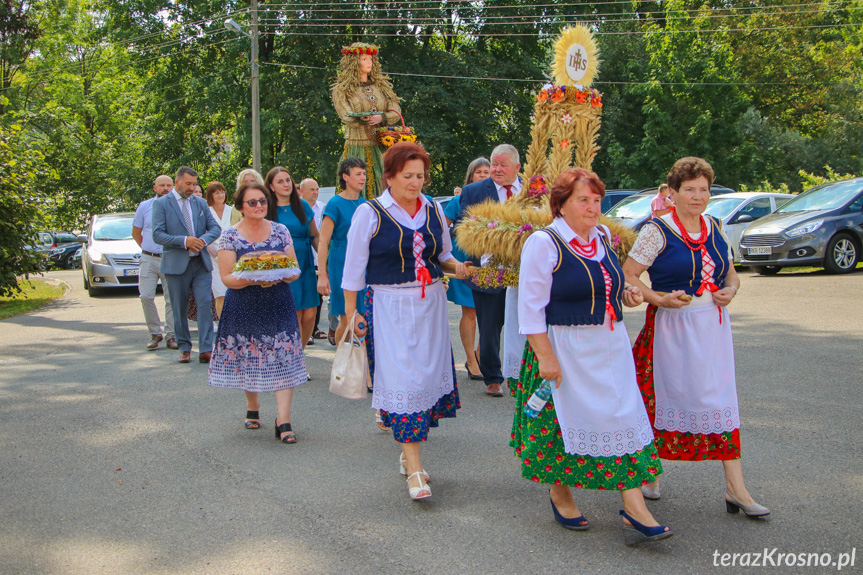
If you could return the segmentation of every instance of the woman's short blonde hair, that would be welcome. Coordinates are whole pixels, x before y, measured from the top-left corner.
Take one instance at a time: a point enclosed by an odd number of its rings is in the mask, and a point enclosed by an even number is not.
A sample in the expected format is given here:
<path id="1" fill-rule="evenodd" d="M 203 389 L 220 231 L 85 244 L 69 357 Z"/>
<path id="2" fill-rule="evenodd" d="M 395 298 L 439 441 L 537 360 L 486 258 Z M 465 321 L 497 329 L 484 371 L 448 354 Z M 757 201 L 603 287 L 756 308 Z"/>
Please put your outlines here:
<path id="1" fill-rule="evenodd" d="M 255 170 L 251 168 L 248 168 L 241 171 L 238 175 L 236 181 L 236 191 L 239 191 L 243 184 L 243 181 L 246 175 L 250 174 L 254 175 L 256 182 L 262 186 L 266 186 L 263 177 Z"/>

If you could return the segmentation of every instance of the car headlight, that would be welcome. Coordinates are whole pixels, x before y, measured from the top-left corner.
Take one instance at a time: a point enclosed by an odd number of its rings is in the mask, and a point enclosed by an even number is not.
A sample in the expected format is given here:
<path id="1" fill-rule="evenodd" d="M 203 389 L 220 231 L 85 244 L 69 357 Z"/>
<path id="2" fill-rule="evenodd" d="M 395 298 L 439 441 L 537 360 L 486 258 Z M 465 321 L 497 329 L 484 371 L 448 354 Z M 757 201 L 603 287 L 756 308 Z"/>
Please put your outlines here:
<path id="1" fill-rule="evenodd" d="M 49 255 L 53 256 L 61 254 L 65 251 L 65 248 L 52 248 L 49 253 Z"/>
<path id="2" fill-rule="evenodd" d="M 91 263 L 96 264 L 103 264 L 107 265 L 108 261 L 105 255 L 95 249 L 92 248 L 88 250 L 88 255 Z"/>
<path id="3" fill-rule="evenodd" d="M 793 228 L 785 232 L 785 235 L 789 237 L 797 237 L 814 232 L 818 229 L 823 225 L 824 221 L 823 219 L 819 220 L 816 220 Z"/>

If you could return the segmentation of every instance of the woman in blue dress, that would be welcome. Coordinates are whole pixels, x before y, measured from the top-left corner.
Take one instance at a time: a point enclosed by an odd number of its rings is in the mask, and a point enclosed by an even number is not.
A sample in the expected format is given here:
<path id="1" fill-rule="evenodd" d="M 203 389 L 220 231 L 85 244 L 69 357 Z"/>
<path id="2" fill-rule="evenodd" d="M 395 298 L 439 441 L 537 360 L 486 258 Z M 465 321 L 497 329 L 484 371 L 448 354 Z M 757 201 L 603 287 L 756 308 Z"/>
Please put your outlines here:
<path id="1" fill-rule="evenodd" d="M 294 243 L 294 248 L 301 273 L 297 281 L 290 284 L 300 327 L 303 348 L 311 337 L 318 304 L 317 282 L 312 252 L 312 248 L 317 246 L 319 232 L 314 221 L 314 211 L 308 203 L 300 198 L 296 185 L 291 176 L 285 168 L 278 166 L 271 169 L 266 175 L 265 183 L 274 201 L 268 208 L 268 220 L 277 221 L 287 227 Z"/>
<path id="2" fill-rule="evenodd" d="M 484 380 L 478 365 L 478 349 L 479 343 L 476 339 L 477 322 L 472 290 L 465 282 L 457 279 L 452 279 L 447 294 L 447 299 L 462 308 L 462 315 L 459 325 L 460 338 L 465 351 L 467 360 L 465 366 L 470 380 Z M 464 181 L 464 186 L 490 177 L 490 162 L 483 156 L 472 161 L 469 166 Z M 445 214 L 448 225 L 452 225 L 460 213 L 460 196 L 461 188 L 455 188 L 456 196 L 446 205 Z M 460 261 L 466 261 L 470 259 L 461 249 L 453 237 L 453 256 Z"/>
<path id="3" fill-rule="evenodd" d="M 336 331 L 335 341 L 340 342 L 347 325 L 344 294 L 341 286 L 345 263 L 348 233 L 355 210 L 367 200 L 360 195 L 366 183 L 366 162 L 357 158 L 346 158 L 339 163 L 338 174 L 340 192 L 326 203 L 323 214 L 318 247 L 319 270 L 317 291 L 322 295 L 329 296 L 329 313 L 339 317 L 339 325 Z M 358 313 L 364 313 L 365 307 L 358 301 Z"/>
<path id="4" fill-rule="evenodd" d="M 275 250 L 296 258 L 291 237 L 284 225 L 266 220 L 269 195 L 264 186 L 257 183 L 241 187 L 235 198 L 234 206 L 245 215 L 242 221 L 224 231 L 220 239 L 218 259 L 220 272 L 227 291 L 208 373 L 209 384 L 214 387 L 244 390 L 247 402 L 246 429 L 260 428 L 258 393 L 274 391 L 278 413 L 275 422 L 275 436 L 285 443 L 295 443 L 297 439 L 291 427 L 291 405 L 293 389 L 306 381 L 307 375 L 300 332 L 289 282 L 296 281 L 295 277 L 271 284 L 262 284 L 249 280 L 235 278 L 232 274 L 233 266 L 240 257 L 252 251 Z"/>

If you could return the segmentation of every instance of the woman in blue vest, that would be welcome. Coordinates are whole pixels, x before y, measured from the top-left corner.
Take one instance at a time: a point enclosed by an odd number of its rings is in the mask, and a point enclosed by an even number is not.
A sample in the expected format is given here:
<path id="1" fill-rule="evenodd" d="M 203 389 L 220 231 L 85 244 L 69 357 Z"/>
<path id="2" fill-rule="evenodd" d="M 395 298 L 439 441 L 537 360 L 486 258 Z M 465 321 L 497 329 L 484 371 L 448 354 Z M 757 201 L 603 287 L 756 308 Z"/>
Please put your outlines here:
<path id="1" fill-rule="evenodd" d="M 445 289 L 441 281 L 445 270 L 462 279 L 468 277 L 467 267 L 452 256 L 452 245 L 442 208 L 422 194 L 430 163 L 429 155 L 418 144 L 402 142 L 390 147 L 383 156 L 384 174 L 388 187 L 381 196 L 357 208 L 348 236 L 346 264 L 342 281 L 345 297 L 347 317 L 352 317 L 357 305 L 357 294 L 369 285 L 373 290 L 375 374 L 372 407 L 380 410 L 401 448 L 399 471 L 408 477 L 409 496 L 416 501 L 430 497 L 429 478 L 420 459 L 420 446 L 439 418 L 453 417 L 460 404 L 454 374 Z M 365 318 L 358 315 L 355 333 L 359 338 L 366 335 Z"/>
<path id="2" fill-rule="evenodd" d="M 314 213 L 310 205 L 304 200 L 300 198 L 297 187 L 290 174 L 284 167 L 276 166 L 269 171 L 265 178 L 265 184 L 275 200 L 268 208 L 268 219 L 278 222 L 286 226 L 293 240 L 298 263 L 301 273 L 298 279 L 290 284 L 300 327 L 303 349 L 311 338 L 318 304 L 317 279 L 315 272 L 312 250 L 317 244 L 319 234 L 314 219 Z"/>
<path id="3" fill-rule="evenodd" d="M 521 258 L 518 303 L 519 331 L 527 336 L 510 443 L 521 460 L 523 477 L 550 485 L 551 506 L 556 520 L 570 530 L 586 530 L 590 524 L 574 502 L 571 487 L 621 491 L 624 540 L 628 544 L 664 539 L 673 535 L 669 527 L 659 525 L 647 508 L 640 488 L 662 472 L 646 411 L 639 394 L 628 334 L 622 322 L 622 306 L 634 307 L 642 302 L 641 291 L 627 284 L 613 248 L 608 228 L 597 224 L 606 187 L 595 174 L 576 167 L 560 173 L 552 187 L 549 204 L 555 220 L 549 227 L 532 235 L 525 244 Z M 551 399 L 534 419 L 524 414 L 524 405 L 545 379 L 554 382 Z"/>
<path id="4" fill-rule="evenodd" d="M 726 480 L 725 507 L 731 514 L 743 509 L 748 517 L 763 517 L 770 511 L 755 502 L 744 485 L 740 457 L 739 416 L 732 335 L 727 306 L 736 295 L 740 285 L 727 239 L 717 219 L 701 216 L 708 203 L 714 174 L 711 165 L 701 158 L 689 157 L 676 161 L 667 180 L 674 206 L 669 213 L 653 220 L 644 226 L 623 267 L 627 280 L 642 289 L 649 306 L 644 327 L 633 349 L 642 395 L 652 422 L 659 456 L 671 460 L 722 460 Z M 660 499 L 658 483 L 652 482 L 643 489 L 646 498 Z M 647 270 L 652 288 L 647 288 L 639 279 Z"/>

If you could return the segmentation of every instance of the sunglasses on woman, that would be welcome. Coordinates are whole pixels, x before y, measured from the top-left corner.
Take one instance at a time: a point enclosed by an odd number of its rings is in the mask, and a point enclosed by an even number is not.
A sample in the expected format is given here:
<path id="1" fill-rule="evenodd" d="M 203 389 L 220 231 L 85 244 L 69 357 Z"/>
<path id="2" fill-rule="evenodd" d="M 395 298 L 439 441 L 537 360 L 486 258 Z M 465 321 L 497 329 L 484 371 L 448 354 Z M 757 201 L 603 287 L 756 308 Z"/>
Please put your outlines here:
<path id="1" fill-rule="evenodd" d="M 250 207 L 256 207 L 259 205 L 263 207 L 267 205 L 267 203 L 268 203 L 266 198 L 261 198 L 259 199 L 255 199 L 244 201 L 244 203 L 248 205 Z"/>

